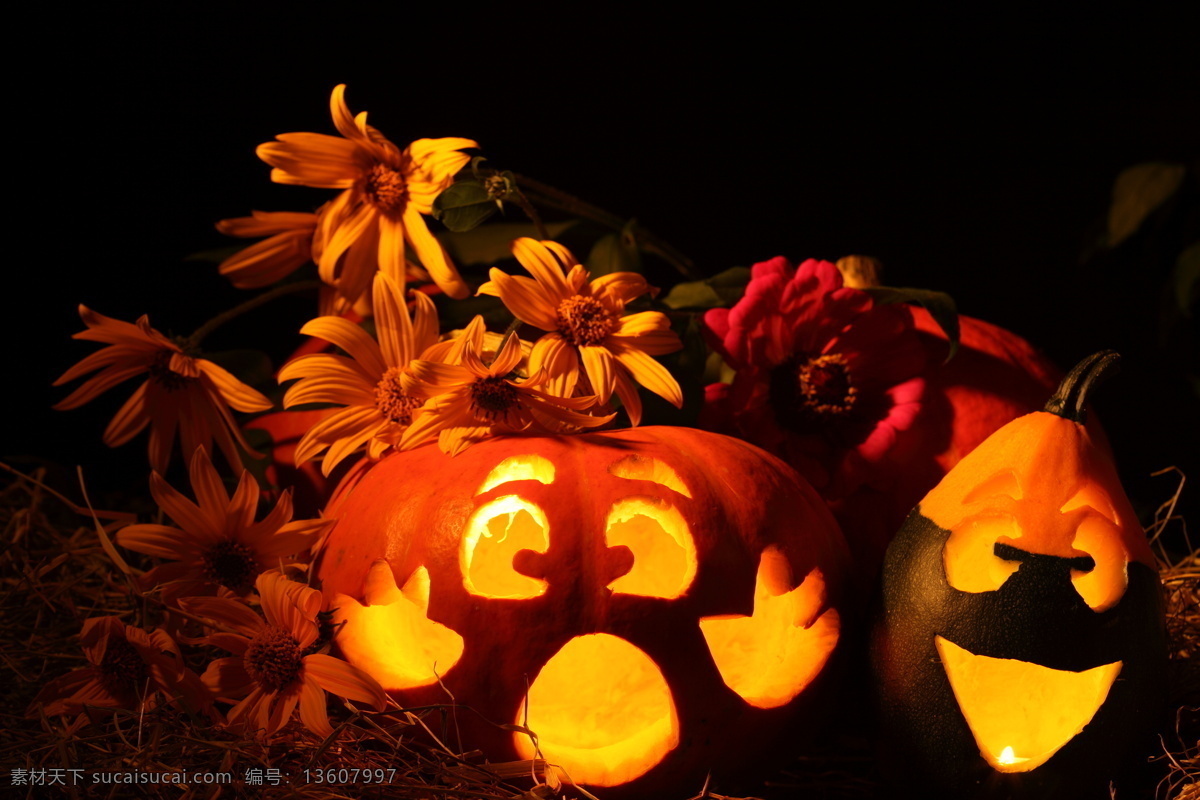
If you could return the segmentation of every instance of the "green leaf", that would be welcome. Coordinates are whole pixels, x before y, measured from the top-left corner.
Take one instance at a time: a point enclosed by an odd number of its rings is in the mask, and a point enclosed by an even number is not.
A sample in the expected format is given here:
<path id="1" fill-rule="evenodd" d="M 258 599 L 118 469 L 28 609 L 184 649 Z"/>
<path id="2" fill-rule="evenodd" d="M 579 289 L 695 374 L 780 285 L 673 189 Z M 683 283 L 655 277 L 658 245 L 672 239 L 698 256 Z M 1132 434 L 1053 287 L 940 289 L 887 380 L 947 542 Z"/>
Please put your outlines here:
<path id="1" fill-rule="evenodd" d="M 676 284 L 662 301 L 665 305 L 673 309 L 706 309 L 731 305 L 740 299 L 750 278 L 750 269 L 745 267 L 733 267 L 707 279 Z"/>
<path id="2" fill-rule="evenodd" d="M 440 231 L 437 236 L 452 258 L 460 267 L 484 265 L 489 266 L 512 258 L 511 245 L 513 240 L 523 237 L 538 238 L 538 230 L 530 223 L 494 223 L 464 233 L 448 234 Z M 551 238 L 556 239 L 566 230 L 576 224 L 576 220 L 546 224 L 546 228 Z"/>
<path id="3" fill-rule="evenodd" d="M 1174 295 L 1180 312 L 1186 316 L 1191 316 L 1200 301 L 1200 242 L 1196 242 L 1184 250 L 1177 259 L 1173 272 Z"/>
<path id="4" fill-rule="evenodd" d="M 607 234 L 599 239 L 592 248 L 586 259 L 585 263 L 593 277 L 619 272 L 641 272 L 641 258 L 635 241 L 628 227 L 624 232 Z"/>
<path id="5" fill-rule="evenodd" d="M 1148 216 L 1176 192 L 1182 183 L 1186 170 L 1185 165 L 1156 162 L 1150 162 L 1127 168 L 1117 177 L 1113 190 L 1113 198 L 1108 217 L 1108 246 L 1114 247 L 1136 232 Z"/>
<path id="6" fill-rule="evenodd" d="M 878 305 L 888 305 L 900 303 L 906 303 L 918 305 L 926 309 L 945 334 L 949 342 L 949 352 L 945 362 L 950 361 L 956 353 L 959 345 L 960 333 L 955 301 L 949 294 L 932 290 L 890 287 L 871 287 L 861 290 L 870 294 Z"/>
<path id="7" fill-rule="evenodd" d="M 448 229 L 455 232 L 464 232 L 472 230 L 499 210 L 482 183 L 472 180 L 464 180 L 455 183 L 438 195 L 433 204 L 433 215 L 445 224 Z"/>

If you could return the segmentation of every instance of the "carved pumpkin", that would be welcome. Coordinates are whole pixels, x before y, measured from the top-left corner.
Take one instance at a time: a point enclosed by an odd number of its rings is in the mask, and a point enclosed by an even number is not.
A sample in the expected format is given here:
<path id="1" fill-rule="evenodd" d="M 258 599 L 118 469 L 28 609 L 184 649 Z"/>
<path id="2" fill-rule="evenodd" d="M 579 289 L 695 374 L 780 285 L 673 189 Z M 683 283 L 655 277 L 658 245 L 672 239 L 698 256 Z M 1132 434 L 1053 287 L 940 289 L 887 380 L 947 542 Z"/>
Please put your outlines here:
<path id="1" fill-rule="evenodd" d="M 884 568 L 882 610 L 874 627 L 872 653 L 887 740 L 884 752 L 910 782 L 923 773 L 951 796 L 1107 797 L 1107 786 L 1157 720 L 1165 659 L 1165 639 L 1159 577 L 1149 546 L 1107 454 L 1097 446 L 1083 423 L 1088 389 L 1116 362 L 1116 353 L 1106 352 L 1087 358 L 1068 375 L 1045 408 L 1007 424 L 966 457 L 918 504 L 888 550 Z"/>
<path id="2" fill-rule="evenodd" d="M 316 572 L 341 627 L 336 641 L 347 660 L 371 673 L 406 706 L 458 702 L 479 713 L 457 712 L 456 724 L 465 742 L 497 761 L 535 757 L 531 737 L 484 722 L 525 725 L 537 734 L 541 754 L 579 784 L 646 791 L 696 789 L 709 769 L 726 770 L 761 756 L 775 737 L 789 730 L 811 733 L 830 696 L 830 661 L 841 639 L 849 557 L 837 526 L 816 493 L 782 462 L 739 440 L 687 428 L 643 428 L 563 437 L 512 437 L 484 441 L 452 459 L 433 446 L 393 455 L 350 477 L 331 505 L 339 520 L 321 553 Z"/>

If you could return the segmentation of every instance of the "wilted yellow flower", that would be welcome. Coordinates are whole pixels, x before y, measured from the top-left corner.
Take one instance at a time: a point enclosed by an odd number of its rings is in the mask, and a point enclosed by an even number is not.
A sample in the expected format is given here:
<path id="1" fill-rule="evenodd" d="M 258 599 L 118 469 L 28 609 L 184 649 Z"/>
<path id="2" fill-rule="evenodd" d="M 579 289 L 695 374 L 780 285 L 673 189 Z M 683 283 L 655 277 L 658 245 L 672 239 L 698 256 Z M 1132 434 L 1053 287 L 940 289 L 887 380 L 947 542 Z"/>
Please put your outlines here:
<path id="1" fill-rule="evenodd" d="M 599 417 L 580 413 L 596 404 L 596 397 L 562 398 L 534 389 L 545 380 L 545 373 L 538 373 L 523 381 L 508 378 L 522 359 L 520 340 L 514 335 L 507 338 L 491 365 L 485 365 L 478 354 L 482 350 L 484 331 L 481 317 L 477 317 L 456 342 L 460 364 L 416 361 L 401 380 L 409 395 L 429 398 L 414 416 L 401 441 L 401 449 L 408 450 L 435 439 L 444 452 L 454 456 L 476 441 L 497 433 L 528 433 L 555 434 L 602 426 L 615 415 Z"/>
<path id="2" fill-rule="evenodd" d="M 238 446 L 254 455 L 229 411 L 229 407 L 245 412 L 265 411 L 273 406 L 268 399 L 213 362 L 185 354 L 181 346 L 151 327 L 144 315 L 133 324 L 106 317 L 81 305 L 78 310 L 87 328 L 72 338 L 103 342 L 109 345 L 78 362 L 55 381 L 57 386 L 97 370 L 101 370 L 53 407 L 61 410 L 77 408 L 121 382 L 145 373 L 148 377 L 118 411 L 105 430 L 102 440 L 112 448 L 127 442 L 149 425 L 149 456 L 152 469 L 164 474 L 176 436 L 180 436 L 185 457 L 190 457 L 199 447 L 209 448 L 214 441 L 232 468 L 241 470 Z"/>

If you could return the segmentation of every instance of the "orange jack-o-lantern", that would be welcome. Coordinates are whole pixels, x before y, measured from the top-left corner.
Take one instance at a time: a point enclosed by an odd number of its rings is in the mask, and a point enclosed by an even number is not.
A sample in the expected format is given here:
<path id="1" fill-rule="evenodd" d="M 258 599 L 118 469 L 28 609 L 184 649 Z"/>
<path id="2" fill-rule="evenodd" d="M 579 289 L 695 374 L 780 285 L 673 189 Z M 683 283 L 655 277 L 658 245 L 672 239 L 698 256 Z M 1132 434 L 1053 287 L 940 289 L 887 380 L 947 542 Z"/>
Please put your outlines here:
<path id="1" fill-rule="evenodd" d="M 1045 408 L 1005 425 L 954 467 L 913 512 L 886 553 L 881 613 L 875 627 L 873 650 L 890 757 L 902 765 L 906 782 L 925 772 L 952 797 L 978 796 L 1059 798 L 1101 796 L 1154 724 L 1160 707 L 1165 649 L 1160 584 L 1150 548 L 1107 454 L 1094 443 L 1083 421 L 1087 390 L 1116 362 L 1116 353 L 1105 352 L 1085 360 L 1068 375 Z"/>
<path id="2" fill-rule="evenodd" d="M 831 696 L 829 663 L 840 640 L 849 561 L 839 530 L 817 494 L 784 463 L 736 439 L 686 428 L 646 428 L 562 437 L 511 437 L 484 441 L 452 459 L 432 446 L 386 457 L 333 500 L 338 522 L 324 547 L 316 571 L 341 627 L 336 642 L 348 661 L 370 672 L 406 706 L 456 702 L 478 711 L 456 715 L 464 740 L 496 760 L 532 758 L 538 752 L 576 783 L 645 792 L 701 782 L 707 770 L 725 771 L 762 754 L 775 736 L 789 730 L 812 729 Z M 485 722 L 525 725 L 538 739 Z"/>

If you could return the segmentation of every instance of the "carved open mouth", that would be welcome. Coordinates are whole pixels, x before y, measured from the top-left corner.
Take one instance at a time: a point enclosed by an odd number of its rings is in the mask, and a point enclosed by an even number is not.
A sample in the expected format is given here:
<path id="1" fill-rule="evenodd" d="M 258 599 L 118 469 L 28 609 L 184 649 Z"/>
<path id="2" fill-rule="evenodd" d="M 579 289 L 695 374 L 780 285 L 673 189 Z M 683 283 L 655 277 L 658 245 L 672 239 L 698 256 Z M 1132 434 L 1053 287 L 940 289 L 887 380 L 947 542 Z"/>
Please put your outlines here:
<path id="1" fill-rule="evenodd" d="M 637 778 L 659 763 L 679 743 L 679 723 L 672 695 L 660 670 L 643 651 L 622 638 L 603 633 L 574 637 L 547 662 L 533 682 L 516 721 L 537 734 L 538 748 L 550 764 L 563 768 L 572 781 L 597 786 L 616 786 Z M 537 752 L 528 734 L 516 733 L 514 739 L 520 758 L 533 758 Z"/>
<path id="2" fill-rule="evenodd" d="M 986 762 L 999 772 L 1025 772 L 1039 767 L 1086 727 L 1105 700 L 1124 663 L 1119 661 L 1080 671 L 1058 670 L 1025 661 L 977 655 L 940 636 L 935 636 L 935 643 L 958 704 Z"/>

